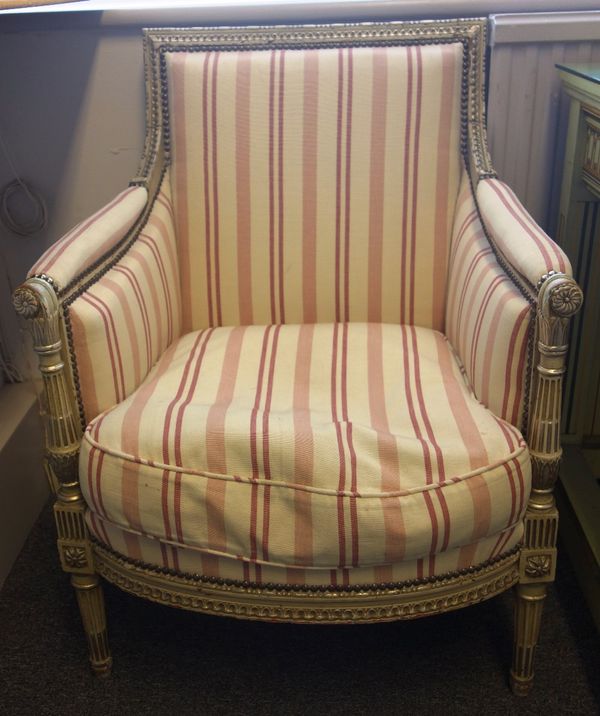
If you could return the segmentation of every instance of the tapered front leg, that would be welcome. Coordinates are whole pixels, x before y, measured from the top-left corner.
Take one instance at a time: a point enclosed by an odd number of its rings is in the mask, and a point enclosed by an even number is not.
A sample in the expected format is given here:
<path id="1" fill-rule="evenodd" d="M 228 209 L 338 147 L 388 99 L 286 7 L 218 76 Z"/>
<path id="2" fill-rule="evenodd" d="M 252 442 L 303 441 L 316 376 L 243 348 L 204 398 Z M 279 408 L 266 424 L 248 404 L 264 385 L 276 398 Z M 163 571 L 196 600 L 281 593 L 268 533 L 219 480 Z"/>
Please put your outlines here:
<path id="1" fill-rule="evenodd" d="M 514 629 L 513 663 L 510 674 L 511 690 L 517 695 L 526 696 L 532 686 L 534 674 L 534 655 L 540 632 L 542 612 L 547 589 L 546 584 L 520 584 L 516 586 L 514 616 L 515 620 Z"/>
<path id="2" fill-rule="evenodd" d="M 105 677 L 109 675 L 112 667 L 112 658 L 109 650 L 104 601 L 102 587 L 96 574 L 72 574 L 71 583 L 75 589 L 83 625 L 88 643 L 91 668 L 98 677 Z"/>

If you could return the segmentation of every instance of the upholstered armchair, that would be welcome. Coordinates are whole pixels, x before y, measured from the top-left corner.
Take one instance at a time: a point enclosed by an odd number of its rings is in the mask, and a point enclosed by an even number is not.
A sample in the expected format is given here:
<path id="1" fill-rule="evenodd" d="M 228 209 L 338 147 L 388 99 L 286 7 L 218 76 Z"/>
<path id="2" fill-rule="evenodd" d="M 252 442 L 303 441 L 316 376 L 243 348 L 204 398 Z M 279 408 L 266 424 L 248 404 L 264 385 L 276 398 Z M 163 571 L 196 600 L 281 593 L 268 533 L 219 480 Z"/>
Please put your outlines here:
<path id="1" fill-rule="evenodd" d="M 111 667 L 100 577 L 144 598 L 191 610 L 251 619 L 329 624 L 415 618 L 471 605 L 515 586 L 515 644 L 511 680 L 517 694 L 529 689 L 545 591 L 555 575 L 557 513 L 552 493 L 560 462 L 559 428 L 568 321 L 583 301 L 566 257 L 495 175 L 487 152 L 483 108 L 485 21 L 159 30 L 146 31 L 147 141 L 138 176 L 114 200 L 46 250 L 14 297 L 16 309 L 30 324 L 45 386 L 48 474 L 57 496 L 55 509 L 60 560 L 76 589 L 94 672 L 106 675 Z"/>

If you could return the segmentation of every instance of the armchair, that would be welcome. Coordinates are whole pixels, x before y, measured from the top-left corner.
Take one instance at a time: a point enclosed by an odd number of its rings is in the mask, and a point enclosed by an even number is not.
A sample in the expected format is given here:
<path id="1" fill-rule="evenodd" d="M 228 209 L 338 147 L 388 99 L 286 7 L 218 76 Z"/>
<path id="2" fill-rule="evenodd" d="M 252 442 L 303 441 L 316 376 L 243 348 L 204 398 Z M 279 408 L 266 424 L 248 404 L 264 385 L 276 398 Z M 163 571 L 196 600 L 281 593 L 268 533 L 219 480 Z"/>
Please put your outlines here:
<path id="1" fill-rule="evenodd" d="M 138 176 L 115 200 L 49 248 L 14 295 L 15 308 L 30 323 L 45 385 L 48 471 L 55 489 L 59 555 L 77 593 L 93 670 L 106 675 L 111 667 L 100 577 L 144 598 L 187 609 L 242 618 L 327 624 L 414 618 L 463 607 L 516 587 L 512 688 L 522 695 L 530 688 L 543 601 L 555 568 L 557 513 L 551 490 L 558 476 L 560 405 L 568 321 L 583 301 L 565 255 L 538 227 L 492 169 L 486 146 L 483 107 L 485 20 L 379 24 L 147 30 L 144 37 L 147 86 L 147 141 Z"/>

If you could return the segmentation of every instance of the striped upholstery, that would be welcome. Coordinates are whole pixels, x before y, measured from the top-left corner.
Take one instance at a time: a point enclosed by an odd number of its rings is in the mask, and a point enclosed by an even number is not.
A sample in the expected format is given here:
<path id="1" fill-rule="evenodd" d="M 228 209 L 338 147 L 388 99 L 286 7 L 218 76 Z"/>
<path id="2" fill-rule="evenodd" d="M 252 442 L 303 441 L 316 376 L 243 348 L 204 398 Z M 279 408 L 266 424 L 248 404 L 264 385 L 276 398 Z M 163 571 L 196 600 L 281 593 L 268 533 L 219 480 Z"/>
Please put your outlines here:
<path id="1" fill-rule="evenodd" d="M 351 323 L 210 328 L 188 334 L 173 343 L 136 393 L 93 421 L 83 437 L 80 467 L 85 498 L 92 511 L 118 526 L 171 543 L 255 563 L 327 569 L 391 564 L 460 548 L 459 563 L 471 564 L 479 542 L 519 523 L 531 483 L 528 451 L 518 430 L 494 417 L 471 393 L 446 338 L 431 329 L 385 324 Z"/>
<path id="2" fill-rule="evenodd" d="M 448 252 L 453 212 L 460 176 L 460 113 L 462 49 L 461 43 L 424 46 L 239 52 L 167 52 L 172 172 L 180 257 L 184 331 L 218 325 L 360 321 L 400 323 L 443 329 Z"/>
<path id="3" fill-rule="evenodd" d="M 58 286 L 64 288 L 75 278 L 110 251 L 127 233 L 138 218 L 147 201 L 148 196 L 147 189 L 140 187 L 130 187 L 118 195 L 109 203 L 89 218 L 79 224 L 55 243 L 45 252 L 31 269 L 28 275 L 45 274 L 52 277 Z"/>
<path id="4" fill-rule="evenodd" d="M 70 305 L 69 311 L 84 411 L 88 421 L 107 408 L 123 400 L 138 387 L 164 350 L 180 333 L 180 301 L 178 288 L 179 278 L 169 181 L 167 175 L 157 196 L 150 217 L 131 248 L 119 262 Z"/>
<path id="5" fill-rule="evenodd" d="M 476 544 L 463 548 L 458 547 L 423 558 L 405 560 L 387 565 L 334 569 L 287 567 L 256 563 L 213 554 L 188 546 L 177 545 L 121 528 L 88 510 L 86 520 L 91 534 L 102 543 L 130 559 L 182 572 L 216 578 L 279 584 L 326 586 L 351 585 L 367 585 L 414 580 L 443 575 L 470 567 L 474 564 L 482 564 L 509 551 L 521 541 L 523 534 L 523 522 L 490 537 L 480 539 Z"/>
<path id="6" fill-rule="evenodd" d="M 521 204 L 511 189 L 504 183 L 496 179 L 481 180 L 477 188 L 477 198 L 484 223 L 499 249 L 517 271 L 535 286 L 542 276 L 552 270 L 563 272 L 572 276 L 572 270 L 569 260 L 562 250 L 545 234 Z"/>
<path id="7" fill-rule="evenodd" d="M 518 427 L 522 425 L 525 391 L 529 331 L 533 329 L 534 314 L 528 303 L 498 263 L 482 228 L 466 171 L 463 176 L 455 215 L 450 264 L 449 287 L 446 311 L 446 335 L 462 360 L 466 374 L 478 398 L 495 414 Z"/>

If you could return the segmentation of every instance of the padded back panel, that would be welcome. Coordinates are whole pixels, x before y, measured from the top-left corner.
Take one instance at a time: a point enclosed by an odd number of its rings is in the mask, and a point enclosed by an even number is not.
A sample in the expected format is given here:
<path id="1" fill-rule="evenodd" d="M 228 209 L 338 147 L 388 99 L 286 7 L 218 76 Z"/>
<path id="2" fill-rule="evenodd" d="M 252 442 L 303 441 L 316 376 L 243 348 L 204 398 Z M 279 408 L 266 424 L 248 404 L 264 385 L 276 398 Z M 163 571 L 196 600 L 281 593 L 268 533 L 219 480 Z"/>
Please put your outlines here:
<path id="1" fill-rule="evenodd" d="M 167 53 L 167 61 L 173 190 L 181 271 L 183 331 L 216 325 L 366 321 L 413 324 L 442 329 L 449 240 L 460 175 L 461 43 L 435 45 L 340 49 Z"/>

